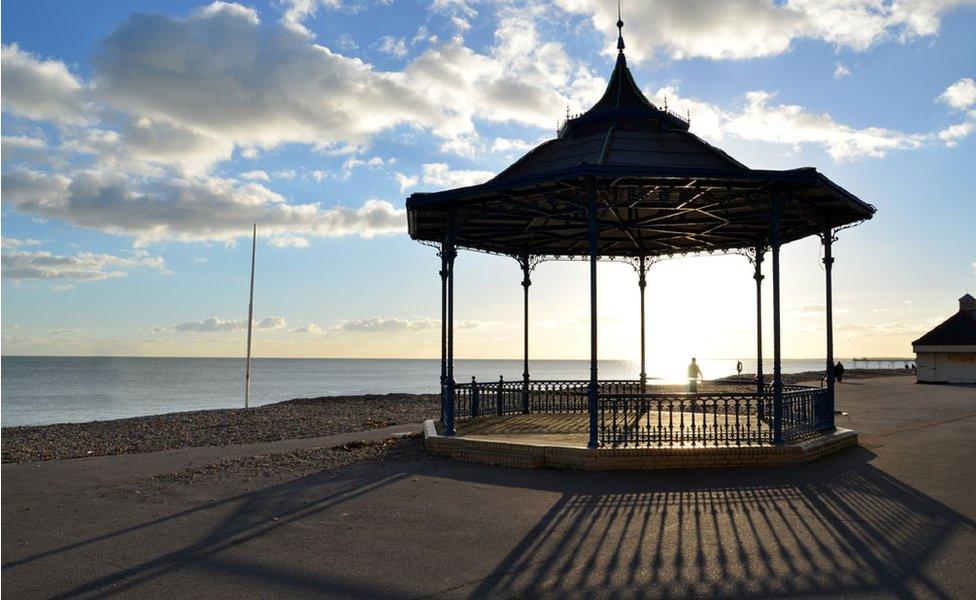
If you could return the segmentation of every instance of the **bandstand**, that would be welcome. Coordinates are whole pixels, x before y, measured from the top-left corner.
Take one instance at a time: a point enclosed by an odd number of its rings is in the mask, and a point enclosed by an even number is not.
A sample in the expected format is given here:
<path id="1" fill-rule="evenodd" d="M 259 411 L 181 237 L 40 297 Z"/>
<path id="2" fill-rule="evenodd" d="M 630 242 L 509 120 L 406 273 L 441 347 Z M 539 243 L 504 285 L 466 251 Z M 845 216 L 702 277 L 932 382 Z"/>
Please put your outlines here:
<path id="1" fill-rule="evenodd" d="M 436 434 L 445 440 L 457 435 L 464 424 L 521 415 L 560 415 L 581 425 L 589 449 L 652 448 L 739 448 L 774 447 L 800 443 L 835 430 L 831 285 L 832 245 L 837 231 L 871 218 L 876 210 L 810 167 L 784 171 L 751 169 L 689 132 L 689 120 L 651 103 L 637 86 L 625 60 L 622 24 L 619 20 L 618 58 L 604 95 L 587 112 L 566 118 L 555 139 L 544 142 L 486 183 L 434 193 L 415 193 L 406 200 L 410 237 L 438 248 L 441 261 L 442 309 L 441 412 Z M 648 385 L 645 360 L 644 296 L 649 268 L 661 258 L 714 253 L 744 253 L 755 267 L 757 378 L 747 382 L 707 382 L 695 394 Z M 459 248 L 515 257 L 521 267 L 524 305 L 524 371 L 521 381 L 454 381 L 454 268 Z M 589 262 L 590 371 L 588 381 L 538 380 L 530 377 L 528 324 L 530 273 L 540 261 L 569 259 Z M 822 241 L 825 276 L 826 331 L 825 388 L 783 384 L 781 371 L 780 246 L 815 234 Z M 598 368 L 597 271 L 600 260 L 628 261 L 635 267 L 640 297 L 640 374 L 635 380 L 600 380 Z M 769 378 L 762 372 L 762 263 L 771 262 L 773 372 Z"/>

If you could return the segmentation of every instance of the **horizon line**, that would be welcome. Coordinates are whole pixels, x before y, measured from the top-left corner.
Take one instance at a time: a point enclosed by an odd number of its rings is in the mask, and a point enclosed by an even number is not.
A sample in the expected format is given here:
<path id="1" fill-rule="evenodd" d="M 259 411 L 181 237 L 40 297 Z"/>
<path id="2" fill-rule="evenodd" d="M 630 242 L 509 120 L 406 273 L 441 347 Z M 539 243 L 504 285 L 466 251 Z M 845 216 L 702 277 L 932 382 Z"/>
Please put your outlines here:
<path id="1" fill-rule="evenodd" d="M 244 356 L 194 355 L 183 356 L 167 355 L 99 355 L 65 354 L 61 355 L 49 354 L 0 354 L 0 359 L 5 358 L 144 358 L 159 359 L 163 358 L 186 359 L 234 359 L 245 360 Z M 439 361 L 441 357 L 345 357 L 327 356 L 323 357 L 281 356 L 252 356 L 252 359 L 269 360 L 433 360 Z M 916 357 L 850 357 L 838 356 L 834 359 L 843 358 L 871 361 L 896 361 L 909 360 L 914 361 Z M 454 361 L 465 360 L 498 361 L 523 361 L 523 356 L 507 358 L 477 358 L 455 357 Z M 529 359 L 530 364 L 533 361 L 568 361 L 589 362 L 590 358 L 556 358 L 538 357 Z M 711 357 L 703 356 L 703 360 L 740 360 L 755 361 L 755 358 L 730 357 Z M 599 361 L 639 362 L 639 359 L 606 357 L 597 359 Z M 783 357 L 782 360 L 825 360 L 825 357 Z M 764 358 L 763 362 L 772 361 L 772 358 Z"/>

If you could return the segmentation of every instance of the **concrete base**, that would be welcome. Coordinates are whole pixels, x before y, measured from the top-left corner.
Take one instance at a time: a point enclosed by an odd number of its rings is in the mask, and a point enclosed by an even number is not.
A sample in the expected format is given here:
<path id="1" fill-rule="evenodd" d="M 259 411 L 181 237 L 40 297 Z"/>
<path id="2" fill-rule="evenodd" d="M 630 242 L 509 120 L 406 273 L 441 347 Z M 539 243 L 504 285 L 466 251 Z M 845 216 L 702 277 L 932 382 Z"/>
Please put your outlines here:
<path id="1" fill-rule="evenodd" d="M 444 436 L 433 419 L 424 423 L 425 448 L 431 453 L 459 460 L 506 467 L 599 470 L 649 470 L 662 469 L 764 467 L 802 464 L 849 447 L 857 445 L 857 433 L 853 430 L 841 428 L 804 441 L 780 446 L 698 447 L 589 448 L 572 443 L 560 444 L 548 436 L 542 440 L 502 441 L 485 437 Z"/>

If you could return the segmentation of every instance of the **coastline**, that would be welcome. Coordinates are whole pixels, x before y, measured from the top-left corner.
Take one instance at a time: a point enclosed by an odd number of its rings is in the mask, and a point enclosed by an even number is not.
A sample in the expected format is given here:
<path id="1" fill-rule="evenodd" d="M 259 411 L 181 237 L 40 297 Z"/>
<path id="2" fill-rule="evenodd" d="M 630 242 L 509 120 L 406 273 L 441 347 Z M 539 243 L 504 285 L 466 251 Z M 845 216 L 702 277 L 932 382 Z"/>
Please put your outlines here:
<path id="1" fill-rule="evenodd" d="M 204 446 L 220 446 L 316 437 L 367 430 L 420 421 L 437 413 L 437 396 L 432 394 L 392 394 L 380 395 L 342 396 L 295 399 L 248 409 L 219 409 L 161 414 L 113 420 L 2 428 L 2 463 L 20 463 L 123 454 L 135 454 Z"/>
<path id="2" fill-rule="evenodd" d="M 223 446 L 318 437 L 420 422 L 436 415 L 439 409 L 437 394 L 390 393 L 367 395 L 333 396 L 294 399 L 247 409 L 217 409 L 159 414 L 121 419 L 44 425 L 2 427 L 2 463 L 22 463 L 125 454 L 135 454 L 207 446 Z M 844 379 L 857 379 L 910 375 L 902 369 L 847 369 Z M 784 383 L 817 382 L 822 378 L 822 370 L 783 375 Z M 715 381 L 753 380 L 754 374 L 722 378 Z M 680 392 L 681 386 L 663 386 Z"/>

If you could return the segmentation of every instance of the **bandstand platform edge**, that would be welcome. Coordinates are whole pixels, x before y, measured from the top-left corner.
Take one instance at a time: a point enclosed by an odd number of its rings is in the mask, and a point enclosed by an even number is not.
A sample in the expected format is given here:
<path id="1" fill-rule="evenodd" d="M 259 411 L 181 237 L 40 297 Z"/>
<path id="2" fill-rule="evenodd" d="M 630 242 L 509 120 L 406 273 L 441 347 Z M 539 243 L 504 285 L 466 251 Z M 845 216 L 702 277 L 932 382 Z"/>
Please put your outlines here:
<path id="1" fill-rule="evenodd" d="M 772 467 L 799 465 L 857 445 L 857 432 L 840 427 L 791 443 L 778 445 L 756 444 L 734 446 L 691 444 L 587 448 L 584 436 L 570 432 L 548 434 L 543 432 L 519 433 L 517 428 L 512 432 L 506 432 L 504 427 L 489 427 L 492 420 L 502 420 L 506 417 L 488 417 L 477 420 L 479 427 L 461 428 L 455 436 L 444 436 L 441 424 L 429 419 L 424 424 L 424 443 L 428 452 L 457 460 L 503 467 L 569 469 L 592 471 Z"/>

